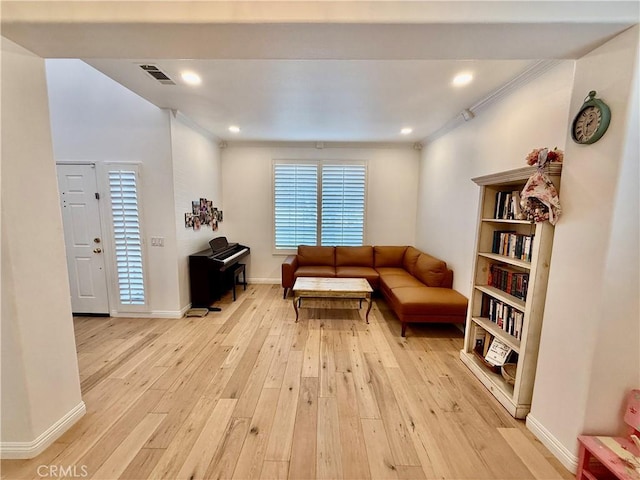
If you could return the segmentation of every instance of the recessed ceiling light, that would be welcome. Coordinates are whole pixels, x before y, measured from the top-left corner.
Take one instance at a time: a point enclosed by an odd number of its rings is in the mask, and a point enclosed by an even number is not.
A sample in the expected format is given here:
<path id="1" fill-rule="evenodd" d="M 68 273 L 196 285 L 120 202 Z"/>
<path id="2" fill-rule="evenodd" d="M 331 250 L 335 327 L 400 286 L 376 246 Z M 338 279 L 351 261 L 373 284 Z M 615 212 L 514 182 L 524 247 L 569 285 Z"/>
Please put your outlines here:
<path id="1" fill-rule="evenodd" d="M 182 72 L 181 76 L 184 82 L 190 85 L 197 85 L 201 84 L 201 77 L 197 74 L 193 72 Z"/>
<path id="2" fill-rule="evenodd" d="M 407 135 L 413 132 L 413 128 L 409 127 L 406 127 L 401 129 L 400 133 L 404 135 Z"/>
<path id="3" fill-rule="evenodd" d="M 466 73 L 461 73 L 455 76 L 452 82 L 454 86 L 463 86 L 468 84 L 473 80 L 473 76 L 471 73 L 465 72 Z"/>
<path id="4" fill-rule="evenodd" d="M 229 127 L 228 130 L 233 133 L 239 133 L 240 131 L 240 127 L 233 125 Z"/>

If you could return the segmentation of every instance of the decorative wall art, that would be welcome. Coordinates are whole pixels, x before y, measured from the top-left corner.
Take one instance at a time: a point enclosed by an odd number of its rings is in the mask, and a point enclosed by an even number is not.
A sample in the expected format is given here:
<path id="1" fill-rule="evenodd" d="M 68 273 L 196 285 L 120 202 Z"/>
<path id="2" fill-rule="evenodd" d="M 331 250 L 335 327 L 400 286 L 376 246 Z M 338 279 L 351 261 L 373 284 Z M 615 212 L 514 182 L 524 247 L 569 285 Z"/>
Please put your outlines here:
<path id="1" fill-rule="evenodd" d="M 192 211 L 185 213 L 185 228 L 193 228 L 193 230 L 199 230 L 203 226 L 210 226 L 214 231 L 218 229 L 218 222 L 221 222 L 223 218 L 223 212 L 214 207 L 212 201 L 205 198 L 199 198 L 201 199 L 192 201 Z"/>

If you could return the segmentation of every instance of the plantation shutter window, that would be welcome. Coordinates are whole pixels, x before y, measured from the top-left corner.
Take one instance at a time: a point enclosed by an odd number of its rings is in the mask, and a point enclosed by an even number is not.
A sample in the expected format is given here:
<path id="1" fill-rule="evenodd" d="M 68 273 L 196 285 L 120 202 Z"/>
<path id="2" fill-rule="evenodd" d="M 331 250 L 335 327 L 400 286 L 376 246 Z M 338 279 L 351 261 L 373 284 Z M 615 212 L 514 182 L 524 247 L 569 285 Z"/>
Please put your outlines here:
<path id="1" fill-rule="evenodd" d="M 340 245 L 347 246 L 359 246 L 363 245 L 364 225 L 365 191 L 365 165 L 331 165 L 322 165 L 322 202 L 321 206 L 322 216 L 322 226 L 321 245 L 330 246 Z"/>
<path id="2" fill-rule="evenodd" d="M 142 305 L 146 303 L 142 254 L 142 240 L 140 228 L 139 201 L 136 170 L 112 170 L 108 172 L 113 228 L 119 300 L 122 305 Z"/>
<path id="3" fill-rule="evenodd" d="M 315 245 L 317 240 L 317 217 L 318 175 L 316 164 L 295 164 L 286 163 L 274 165 L 275 229 L 275 249 L 295 249 L 299 244 Z"/>
<path id="4" fill-rule="evenodd" d="M 274 161 L 274 242 L 276 251 L 295 251 L 298 245 L 362 245 L 364 241 L 365 200 L 366 196 L 366 166 L 365 162 L 293 161 Z"/>

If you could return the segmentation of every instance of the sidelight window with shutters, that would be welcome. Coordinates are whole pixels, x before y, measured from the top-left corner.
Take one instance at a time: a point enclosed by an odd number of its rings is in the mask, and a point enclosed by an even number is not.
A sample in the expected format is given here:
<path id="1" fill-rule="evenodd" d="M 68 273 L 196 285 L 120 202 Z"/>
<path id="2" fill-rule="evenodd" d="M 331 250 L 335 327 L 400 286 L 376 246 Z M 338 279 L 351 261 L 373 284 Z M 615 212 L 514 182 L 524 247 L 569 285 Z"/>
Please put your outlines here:
<path id="1" fill-rule="evenodd" d="M 276 250 L 283 253 L 295 250 L 298 245 L 321 245 L 325 246 L 340 245 L 357 246 L 362 245 L 364 241 L 366 194 L 366 162 L 340 161 L 288 161 L 275 160 L 273 166 L 274 190 L 274 241 Z"/>
<path id="2" fill-rule="evenodd" d="M 111 165 L 108 171 L 109 191 L 116 266 L 116 276 L 119 304 L 123 306 L 144 306 L 146 302 L 146 297 L 143 262 L 143 249 L 141 229 L 140 204 L 140 197 L 137 166 L 128 165 L 122 169 Z"/>

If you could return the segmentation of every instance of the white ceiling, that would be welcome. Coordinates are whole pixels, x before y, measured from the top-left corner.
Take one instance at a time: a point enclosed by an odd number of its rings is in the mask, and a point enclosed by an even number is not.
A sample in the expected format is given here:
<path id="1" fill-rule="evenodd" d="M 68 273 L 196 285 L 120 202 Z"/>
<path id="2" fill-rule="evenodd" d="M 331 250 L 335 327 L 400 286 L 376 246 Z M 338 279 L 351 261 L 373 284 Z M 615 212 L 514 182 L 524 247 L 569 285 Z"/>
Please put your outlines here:
<path id="1" fill-rule="evenodd" d="M 638 21 L 638 2 L 595 1 L 399 2 L 343 2 L 197 1 L 113 2 L 3 1 L 2 34 L 44 57 L 80 58 L 159 107 L 175 109 L 224 141 L 420 142 L 512 81 L 545 69 L 545 60 L 577 58 Z M 142 64 L 155 64 L 177 84 L 161 85 L 138 66 Z M 452 77 L 463 70 L 474 73 L 474 83 L 462 88 L 451 86 Z M 202 76 L 202 84 L 194 88 L 184 84 L 179 75 L 186 69 Z M 241 127 L 241 133 L 233 135 L 227 130 L 232 123 Z M 405 126 L 413 127 L 413 133 L 403 137 L 398 131 Z"/>
<path id="2" fill-rule="evenodd" d="M 517 75 L 529 65 L 530 61 L 339 60 L 160 60 L 152 61 L 178 85 L 162 85 L 139 67 L 139 63 L 119 60 L 92 60 L 88 63 L 158 106 L 178 110 L 220 138 L 265 141 L 329 141 L 380 142 L 416 141 L 435 131 L 453 116 Z M 454 87 L 451 83 L 453 76 L 460 71 L 474 72 L 476 80 L 468 87 Z M 196 71 L 202 78 L 202 84 L 195 87 L 184 84 L 180 77 L 180 71 Z M 230 125 L 240 126 L 241 132 L 234 136 L 227 130 Z M 406 136 L 400 135 L 400 128 L 411 126 L 414 132 Z"/>

